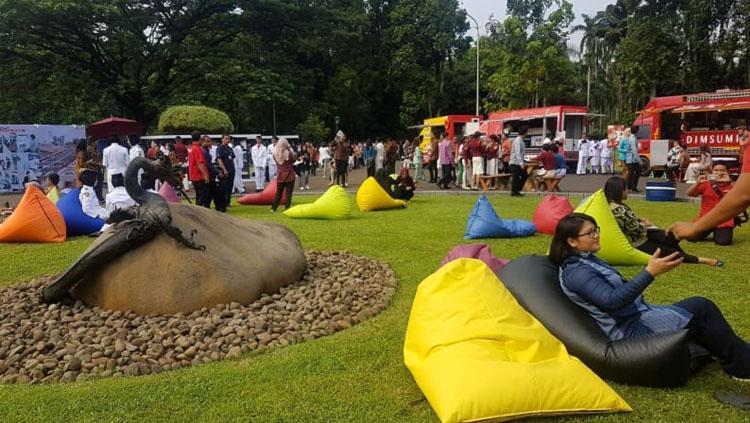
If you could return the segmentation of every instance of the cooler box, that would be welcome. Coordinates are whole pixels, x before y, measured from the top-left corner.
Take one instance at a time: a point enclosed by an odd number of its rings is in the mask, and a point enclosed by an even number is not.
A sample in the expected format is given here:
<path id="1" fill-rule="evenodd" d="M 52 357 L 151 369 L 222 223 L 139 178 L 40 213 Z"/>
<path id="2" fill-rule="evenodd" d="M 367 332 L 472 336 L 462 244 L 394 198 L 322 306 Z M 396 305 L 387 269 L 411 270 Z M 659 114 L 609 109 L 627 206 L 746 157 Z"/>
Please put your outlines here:
<path id="1" fill-rule="evenodd" d="M 648 181 L 646 187 L 646 201 L 674 201 L 676 196 L 676 190 L 675 183 L 671 182 Z"/>

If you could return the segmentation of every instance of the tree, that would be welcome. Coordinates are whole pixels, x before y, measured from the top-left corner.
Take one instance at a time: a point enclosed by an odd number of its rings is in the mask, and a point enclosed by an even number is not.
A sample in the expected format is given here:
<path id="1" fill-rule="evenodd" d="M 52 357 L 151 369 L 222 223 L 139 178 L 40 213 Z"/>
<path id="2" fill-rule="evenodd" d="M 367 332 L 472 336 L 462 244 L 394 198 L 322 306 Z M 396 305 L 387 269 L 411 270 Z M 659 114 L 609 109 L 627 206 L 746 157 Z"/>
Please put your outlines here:
<path id="1" fill-rule="evenodd" d="M 158 125 L 158 131 L 161 133 L 173 134 L 188 133 L 192 131 L 198 131 L 203 133 L 218 134 L 234 132 L 234 127 L 231 120 L 227 114 L 218 110 L 201 106 L 172 106 L 167 109 L 161 114 Z"/>
<path id="2" fill-rule="evenodd" d="M 309 114 L 306 119 L 297 126 L 297 131 L 303 141 L 311 141 L 317 143 L 326 140 L 330 134 L 330 130 L 318 116 L 314 114 Z"/>

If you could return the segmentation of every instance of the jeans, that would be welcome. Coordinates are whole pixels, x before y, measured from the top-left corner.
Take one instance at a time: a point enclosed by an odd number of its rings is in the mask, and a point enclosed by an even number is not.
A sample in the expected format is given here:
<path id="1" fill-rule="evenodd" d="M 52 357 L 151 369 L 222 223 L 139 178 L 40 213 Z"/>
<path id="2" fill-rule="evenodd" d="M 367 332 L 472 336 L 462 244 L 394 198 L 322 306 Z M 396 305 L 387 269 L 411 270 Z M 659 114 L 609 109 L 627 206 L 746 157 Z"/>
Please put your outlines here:
<path id="1" fill-rule="evenodd" d="M 304 171 L 300 171 L 300 175 L 299 186 L 301 189 L 308 185 L 309 185 L 309 177 L 310 173 L 308 169 Z"/>
<path id="2" fill-rule="evenodd" d="M 725 372 L 730 375 L 741 378 L 750 378 L 750 345 L 736 335 L 717 306 L 708 299 L 701 297 L 692 297 L 676 303 L 674 305 L 692 313 L 693 317 L 689 323 L 688 328 L 690 340 L 706 348 L 717 358 Z"/>

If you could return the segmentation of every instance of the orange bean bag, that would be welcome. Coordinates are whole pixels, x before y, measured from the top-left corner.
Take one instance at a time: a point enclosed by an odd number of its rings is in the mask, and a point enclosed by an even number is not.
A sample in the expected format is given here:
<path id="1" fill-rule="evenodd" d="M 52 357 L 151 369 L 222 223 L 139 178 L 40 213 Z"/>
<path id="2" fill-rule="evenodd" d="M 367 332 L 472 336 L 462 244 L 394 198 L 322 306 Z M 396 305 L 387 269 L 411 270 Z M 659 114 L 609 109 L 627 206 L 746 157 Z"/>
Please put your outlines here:
<path id="1" fill-rule="evenodd" d="M 0 242 L 8 243 L 13 242 L 32 242 L 41 243 L 64 242 L 66 238 L 66 226 L 62 215 L 56 206 L 45 195 L 40 189 L 33 185 L 29 185 L 20 202 L 11 216 L 0 225 Z"/>
<path id="2" fill-rule="evenodd" d="M 557 224 L 563 217 L 573 212 L 574 209 L 567 197 L 552 195 L 547 195 L 541 201 L 534 212 L 532 220 L 536 227 L 538 232 L 547 234 L 554 235 Z"/>
<path id="3" fill-rule="evenodd" d="M 272 204 L 277 191 L 277 183 L 276 179 L 272 179 L 266 186 L 263 191 L 256 193 L 251 193 L 239 198 L 238 203 L 244 205 L 270 205 Z M 283 205 L 286 201 L 286 195 L 284 194 L 279 202 Z"/>

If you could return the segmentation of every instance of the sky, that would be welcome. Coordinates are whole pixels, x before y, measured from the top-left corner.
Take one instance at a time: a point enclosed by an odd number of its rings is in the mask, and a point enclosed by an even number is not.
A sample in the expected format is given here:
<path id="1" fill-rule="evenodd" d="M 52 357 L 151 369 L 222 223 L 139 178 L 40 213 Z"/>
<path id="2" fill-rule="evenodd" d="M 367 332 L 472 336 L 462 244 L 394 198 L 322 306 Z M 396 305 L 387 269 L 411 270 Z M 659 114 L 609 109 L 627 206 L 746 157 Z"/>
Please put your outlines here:
<path id="1" fill-rule="evenodd" d="M 485 34 L 485 25 L 489 20 L 490 14 L 494 15 L 494 18 L 501 21 L 505 18 L 506 0 L 460 0 L 466 10 L 472 16 L 478 21 L 481 34 Z M 585 14 L 592 16 L 597 12 L 604 9 L 611 1 L 591 0 L 571 0 L 576 17 L 573 26 L 583 22 L 581 15 Z M 571 35 L 569 45 L 577 50 L 579 47 L 580 41 L 583 34 L 579 32 Z M 469 20 L 473 29 L 470 32 L 475 39 L 476 34 L 473 21 Z"/>

